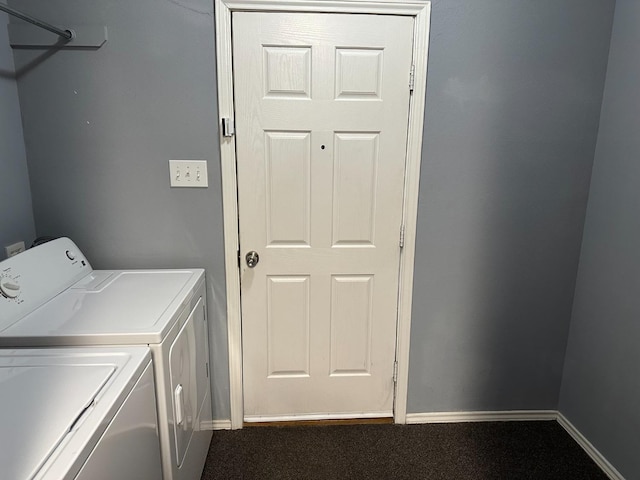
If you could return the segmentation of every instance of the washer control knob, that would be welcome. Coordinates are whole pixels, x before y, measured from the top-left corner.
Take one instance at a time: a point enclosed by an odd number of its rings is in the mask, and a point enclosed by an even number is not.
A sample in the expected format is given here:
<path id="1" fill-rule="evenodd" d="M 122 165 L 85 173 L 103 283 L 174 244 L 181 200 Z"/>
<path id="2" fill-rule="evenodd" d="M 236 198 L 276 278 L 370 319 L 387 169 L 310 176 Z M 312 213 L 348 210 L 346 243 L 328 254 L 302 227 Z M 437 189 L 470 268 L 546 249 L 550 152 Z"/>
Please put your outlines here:
<path id="1" fill-rule="evenodd" d="M 0 291 L 5 297 L 10 298 L 15 298 L 19 295 L 20 291 L 20 286 L 13 279 L 9 278 L 2 278 L 0 281 Z"/>
<path id="2" fill-rule="evenodd" d="M 75 260 L 76 256 L 76 253 L 72 251 L 68 250 L 66 252 L 66 256 L 67 256 L 69 260 Z"/>

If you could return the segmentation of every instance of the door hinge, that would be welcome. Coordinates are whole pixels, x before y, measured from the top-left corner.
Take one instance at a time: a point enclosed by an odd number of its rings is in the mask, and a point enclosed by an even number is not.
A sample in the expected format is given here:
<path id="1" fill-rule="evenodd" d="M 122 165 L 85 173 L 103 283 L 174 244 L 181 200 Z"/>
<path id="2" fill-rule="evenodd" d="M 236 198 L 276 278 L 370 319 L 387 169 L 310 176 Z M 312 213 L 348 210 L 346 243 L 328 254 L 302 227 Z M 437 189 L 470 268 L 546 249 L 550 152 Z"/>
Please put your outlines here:
<path id="1" fill-rule="evenodd" d="M 393 382 L 396 383 L 397 383 L 398 366 L 398 362 L 396 361 L 394 361 L 393 374 Z"/>
<path id="2" fill-rule="evenodd" d="M 239 248 L 237 251 L 237 254 L 238 268 L 242 267 L 241 266 L 241 256 Z"/>
<path id="3" fill-rule="evenodd" d="M 401 249 L 404 247 L 405 237 L 405 227 L 406 226 L 402 225 L 400 231 L 400 238 L 399 245 Z"/>
<path id="4" fill-rule="evenodd" d="M 228 118 L 222 118 L 222 133 L 224 137 L 233 137 L 235 134 L 234 124 L 232 119 Z"/>
<path id="5" fill-rule="evenodd" d="M 409 91 L 412 92 L 414 91 L 415 75 L 415 66 L 416 65 L 412 64 L 410 69 L 409 80 Z"/>
<path id="6" fill-rule="evenodd" d="M 205 363 L 206 369 L 206 377 L 209 378 L 209 363 L 207 362 Z"/>

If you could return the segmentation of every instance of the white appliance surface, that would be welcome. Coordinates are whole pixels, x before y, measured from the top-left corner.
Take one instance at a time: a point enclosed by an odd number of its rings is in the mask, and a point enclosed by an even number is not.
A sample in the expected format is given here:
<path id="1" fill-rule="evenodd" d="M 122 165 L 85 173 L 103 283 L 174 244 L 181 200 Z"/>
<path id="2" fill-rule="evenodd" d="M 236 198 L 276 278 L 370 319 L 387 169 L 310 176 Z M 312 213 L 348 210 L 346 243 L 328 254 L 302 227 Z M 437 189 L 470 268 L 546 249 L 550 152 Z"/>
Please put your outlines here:
<path id="1" fill-rule="evenodd" d="M 69 238 L 61 238 L 27 251 L 0 263 L 0 347 L 57 347 L 107 345 L 118 348 L 124 345 L 149 345 L 151 352 L 163 475 L 164 480 L 189 480 L 200 477 L 211 438 L 212 415 L 208 359 L 209 355 L 204 269 L 168 270 L 93 270 L 76 245 Z"/>
<path id="2" fill-rule="evenodd" d="M 160 343 L 174 321 L 176 315 L 190 300 L 189 294 L 203 277 L 203 269 L 188 270 L 94 271 L 29 314 L 0 331 L 0 346 L 102 345 Z"/>
<path id="3" fill-rule="evenodd" d="M 0 461 L 3 479 L 74 479 L 93 451 L 110 423 L 145 370 L 150 366 L 151 356 L 147 347 L 120 347 L 116 352 L 112 348 L 36 349 L 0 350 Z M 144 435 L 151 443 L 151 457 L 155 446 L 157 463 L 160 457 L 156 425 L 146 425 Z M 152 395 L 149 405 L 143 405 L 147 410 L 154 407 Z M 143 417 L 145 412 L 137 412 Z"/>

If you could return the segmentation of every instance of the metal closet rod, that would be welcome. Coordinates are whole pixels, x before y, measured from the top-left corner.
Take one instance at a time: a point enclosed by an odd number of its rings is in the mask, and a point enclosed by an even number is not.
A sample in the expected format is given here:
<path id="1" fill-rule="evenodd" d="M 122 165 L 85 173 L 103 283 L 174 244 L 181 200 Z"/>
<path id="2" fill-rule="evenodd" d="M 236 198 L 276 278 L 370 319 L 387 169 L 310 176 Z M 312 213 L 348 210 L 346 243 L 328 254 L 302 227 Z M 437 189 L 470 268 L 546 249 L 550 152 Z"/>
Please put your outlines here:
<path id="1" fill-rule="evenodd" d="M 24 13 L 18 11 L 4 4 L 0 3 L 0 10 L 5 12 L 20 19 L 44 29 L 54 33 L 68 40 L 75 38 L 75 34 L 72 30 L 68 29 L 64 30 L 47 23 L 39 20 L 31 16 Z"/>

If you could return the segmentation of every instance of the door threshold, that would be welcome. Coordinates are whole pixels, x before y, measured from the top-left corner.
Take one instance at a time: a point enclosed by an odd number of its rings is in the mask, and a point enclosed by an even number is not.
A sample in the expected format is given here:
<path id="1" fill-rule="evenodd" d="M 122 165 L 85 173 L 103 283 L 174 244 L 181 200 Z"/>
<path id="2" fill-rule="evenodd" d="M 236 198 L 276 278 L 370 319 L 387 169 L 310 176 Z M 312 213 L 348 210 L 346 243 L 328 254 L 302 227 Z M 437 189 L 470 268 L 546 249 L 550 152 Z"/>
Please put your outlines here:
<path id="1" fill-rule="evenodd" d="M 256 427 L 309 427 L 332 426 L 361 425 L 370 425 L 391 424 L 395 423 L 393 417 L 380 417 L 378 418 L 364 418 L 342 419 L 332 419 L 280 421 L 258 422 L 243 422 L 243 428 Z"/>

